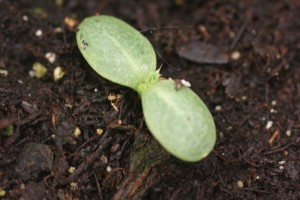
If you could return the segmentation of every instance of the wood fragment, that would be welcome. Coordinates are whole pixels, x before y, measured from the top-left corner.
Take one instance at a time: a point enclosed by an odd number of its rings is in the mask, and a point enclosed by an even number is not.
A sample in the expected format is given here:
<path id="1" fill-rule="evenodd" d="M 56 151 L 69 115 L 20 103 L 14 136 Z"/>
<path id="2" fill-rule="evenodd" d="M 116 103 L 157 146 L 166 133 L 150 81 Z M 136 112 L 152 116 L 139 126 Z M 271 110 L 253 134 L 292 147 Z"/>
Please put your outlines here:
<path id="1" fill-rule="evenodd" d="M 275 140 L 279 138 L 280 134 L 281 133 L 277 130 L 276 130 L 271 137 L 268 142 L 271 146 Z"/>

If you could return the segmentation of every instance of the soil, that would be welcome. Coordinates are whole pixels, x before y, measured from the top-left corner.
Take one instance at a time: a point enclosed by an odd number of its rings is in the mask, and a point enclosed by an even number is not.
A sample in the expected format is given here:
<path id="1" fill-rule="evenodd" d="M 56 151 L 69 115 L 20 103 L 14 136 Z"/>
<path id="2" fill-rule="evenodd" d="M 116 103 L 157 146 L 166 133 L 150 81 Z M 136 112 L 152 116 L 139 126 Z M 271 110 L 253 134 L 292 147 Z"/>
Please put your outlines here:
<path id="1" fill-rule="evenodd" d="M 171 0 L 166 1 L 76 0 L 54 1 L 46 0 L 18 1 L 0 0 L 0 191 L 2 199 L 151 199 L 155 200 L 164 199 L 180 200 L 185 199 L 286 199 L 293 200 L 300 199 L 300 28 L 300 2 L 296 0 L 268 1 L 249 0 L 239 1 L 207 1 Z M 140 100 L 134 91 L 110 82 L 98 76 L 88 65 L 79 52 L 75 39 L 76 26 L 64 21 L 66 17 L 79 21 L 96 13 L 113 15 L 126 21 L 141 31 L 150 39 L 158 54 L 158 67 L 162 66 L 162 76 L 190 80 L 193 89 L 205 102 L 213 114 L 217 128 L 218 139 L 214 149 L 208 157 L 197 163 L 184 163 L 165 152 L 151 135 L 144 123 Z M 179 46 L 195 40 L 199 50 L 201 46 L 219 50 L 218 55 L 207 53 L 202 60 L 186 52 L 178 51 Z M 32 67 L 37 61 L 49 70 L 44 77 L 38 78 L 32 76 Z M 65 75 L 59 80 L 54 80 L 53 71 L 60 65 Z M 56 54 L 54 62 L 44 57 L 49 52 Z M 120 97 L 112 101 L 108 100 L 109 96 Z"/>

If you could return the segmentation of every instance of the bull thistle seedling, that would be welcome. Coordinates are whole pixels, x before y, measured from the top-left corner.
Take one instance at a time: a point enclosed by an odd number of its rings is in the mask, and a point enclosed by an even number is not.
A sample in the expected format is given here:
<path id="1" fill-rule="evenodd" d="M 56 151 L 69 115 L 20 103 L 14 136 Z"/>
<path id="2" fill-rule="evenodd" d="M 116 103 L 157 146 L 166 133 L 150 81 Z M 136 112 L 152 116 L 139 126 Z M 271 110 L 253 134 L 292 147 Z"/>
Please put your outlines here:
<path id="1" fill-rule="evenodd" d="M 83 56 L 92 68 L 101 76 L 111 81 L 131 88 L 137 91 L 142 101 L 143 112 L 146 124 L 153 135 L 164 148 L 176 157 L 184 161 L 191 162 L 195 162 L 201 160 L 209 154 L 213 148 L 216 140 L 216 130 L 213 118 L 209 110 L 199 97 L 189 88 L 184 86 L 180 89 L 176 88 L 176 83 L 171 79 L 167 80 L 160 77 L 159 70 L 156 70 L 156 54 L 151 44 L 141 33 L 125 22 L 112 16 L 101 15 L 86 18 L 79 26 L 76 36 L 78 46 Z"/>

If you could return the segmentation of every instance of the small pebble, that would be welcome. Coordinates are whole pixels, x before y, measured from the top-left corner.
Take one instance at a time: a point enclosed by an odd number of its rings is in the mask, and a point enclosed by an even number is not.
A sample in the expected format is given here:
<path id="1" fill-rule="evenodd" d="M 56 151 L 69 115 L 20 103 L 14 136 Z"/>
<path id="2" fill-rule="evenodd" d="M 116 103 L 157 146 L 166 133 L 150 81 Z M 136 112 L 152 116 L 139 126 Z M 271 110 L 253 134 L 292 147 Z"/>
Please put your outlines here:
<path id="1" fill-rule="evenodd" d="M 112 170 L 111 166 L 108 165 L 106 168 L 106 171 L 110 173 Z"/>
<path id="2" fill-rule="evenodd" d="M 279 161 L 278 164 L 282 165 L 286 163 L 286 161 L 282 160 L 283 161 Z"/>
<path id="3" fill-rule="evenodd" d="M 27 15 L 23 15 L 22 17 L 23 21 L 27 22 L 29 19 Z"/>
<path id="4" fill-rule="evenodd" d="M 181 82 L 183 86 L 187 87 L 191 87 L 191 83 L 183 79 L 182 78 Z"/>
<path id="5" fill-rule="evenodd" d="M 113 101 L 117 99 L 117 96 L 114 94 L 113 93 L 109 94 L 110 95 L 106 98 L 110 101 Z"/>
<path id="6" fill-rule="evenodd" d="M 277 101 L 275 100 L 274 99 L 271 103 L 272 106 L 276 106 L 277 105 Z"/>
<path id="7" fill-rule="evenodd" d="M 79 127 L 76 127 L 74 131 L 74 133 L 75 137 L 79 137 L 81 135 L 81 131 Z"/>
<path id="8" fill-rule="evenodd" d="M 247 96 L 242 96 L 241 100 L 242 98 L 242 101 L 247 101 Z"/>
<path id="9" fill-rule="evenodd" d="M 72 192 L 73 191 L 79 190 L 78 189 L 78 183 L 77 182 L 74 182 L 70 183 L 70 184 Z"/>
<path id="10" fill-rule="evenodd" d="M 266 129 L 270 129 L 272 127 L 273 123 L 273 121 L 268 121 L 266 125 Z"/>
<path id="11" fill-rule="evenodd" d="M 271 108 L 270 111 L 270 113 L 277 113 L 277 111 L 275 109 Z"/>
<path id="12" fill-rule="evenodd" d="M 0 69 L 0 75 L 5 76 L 3 77 L 7 77 L 8 76 L 8 72 L 9 71 L 5 70 Z"/>
<path id="13" fill-rule="evenodd" d="M 58 66 L 54 69 L 53 74 L 54 80 L 55 82 L 61 80 L 65 74 L 62 68 L 63 67 Z"/>
<path id="14" fill-rule="evenodd" d="M 45 54 L 45 58 L 51 63 L 54 63 L 56 59 L 56 54 L 52 52 L 48 52 Z"/>
<path id="15" fill-rule="evenodd" d="M 103 133 L 103 129 L 99 128 L 97 128 L 96 131 L 97 134 L 100 135 Z"/>
<path id="16" fill-rule="evenodd" d="M 279 166 L 279 169 L 282 170 L 284 169 L 284 166 Z"/>
<path id="17" fill-rule="evenodd" d="M 33 75 L 32 77 L 32 73 L 30 70 L 29 74 L 32 78 L 34 76 L 35 77 L 39 79 L 40 78 L 44 77 L 47 73 L 48 69 L 42 64 L 38 62 L 37 62 L 33 64 L 32 68 L 33 70 L 32 69 L 33 73 Z"/>
<path id="18" fill-rule="evenodd" d="M 222 106 L 219 105 L 215 107 L 215 110 L 218 111 L 222 111 Z"/>
<path id="19" fill-rule="evenodd" d="M 286 136 L 289 137 L 291 137 L 292 133 L 291 130 L 287 130 L 286 132 Z"/>
<path id="20" fill-rule="evenodd" d="M 231 58 L 232 60 L 236 60 L 240 59 L 241 55 L 239 51 L 234 51 L 233 53 L 232 51 Z"/>
<path id="21" fill-rule="evenodd" d="M 34 76 L 34 71 L 32 70 L 29 71 L 29 76 L 33 78 Z"/>
<path id="22" fill-rule="evenodd" d="M 20 79 L 18 79 L 18 83 L 21 84 L 23 84 L 23 81 Z"/>
<path id="23" fill-rule="evenodd" d="M 243 188 L 244 184 L 243 181 L 239 181 L 241 180 L 237 181 L 237 184 L 238 188 Z"/>
<path id="24" fill-rule="evenodd" d="M 41 29 L 38 29 L 35 33 L 35 34 L 37 37 L 41 37 L 43 33 Z"/>
<path id="25" fill-rule="evenodd" d="M 70 174 L 75 173 L 73 172 L 77 169 L 74 167 L 70 167 L 68 170 L 68 171 Z"/>
<path id="26" fill-rule="evenodd" d="M 104 164 L 106 164 L 108 161 L 107 157 L 104 155 L 103 154 L 100 158 L 101 162 Z"/>
<path id="27" fill-rule="evenodd" d="M 6 191 L 0 187 L 0 197 L 4 197 L 6 193 Z"/>

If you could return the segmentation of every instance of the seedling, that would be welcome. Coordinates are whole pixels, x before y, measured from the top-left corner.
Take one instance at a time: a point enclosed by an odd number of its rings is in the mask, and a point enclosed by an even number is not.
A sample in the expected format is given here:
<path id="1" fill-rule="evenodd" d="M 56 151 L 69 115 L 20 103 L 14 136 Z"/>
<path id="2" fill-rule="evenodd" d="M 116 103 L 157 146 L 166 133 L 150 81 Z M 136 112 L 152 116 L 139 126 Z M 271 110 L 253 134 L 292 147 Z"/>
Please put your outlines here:
<path id="1" fill-rule="evenodd" d="M 210 112 L 206 106 L 202 101 L 190 88 L 183 86 L 178 89 L 175 82 L 171 79 L 166 80 L 160 77 L 159 70 L 156 70 L 156 57 L 155 52 L 151 44 L 141 33 L 125 22 L 112 16 L 101 15 L 87 18 L 79 25 L 76 37 L 78 46 L 83 56 L 92 68 L 101 76 L 111 81 L 131 88 L 138 92 L 141 98 L 144 116 L 147 125 L 153 135 L 164 148 L 176 157 L 184 161 L 193 162 L 201 160 L 209 154 L 215 144 L 216 136 L 216 131 L 214 121 Z"/>

